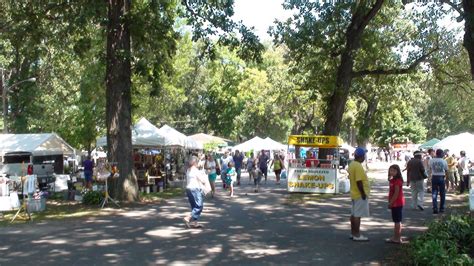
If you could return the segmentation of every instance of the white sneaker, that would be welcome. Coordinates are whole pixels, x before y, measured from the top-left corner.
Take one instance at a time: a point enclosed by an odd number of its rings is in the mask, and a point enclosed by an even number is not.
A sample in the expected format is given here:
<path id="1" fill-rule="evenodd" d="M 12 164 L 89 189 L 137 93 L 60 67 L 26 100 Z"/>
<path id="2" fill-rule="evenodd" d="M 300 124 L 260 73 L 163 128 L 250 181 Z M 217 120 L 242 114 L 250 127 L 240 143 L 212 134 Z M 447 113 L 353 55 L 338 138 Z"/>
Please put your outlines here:
<path id="1" fill-rule="evenodd" d="M 357 237 L 355 236 L 353 236 L 352 240 L 354 241 L 361 242 L 368 241 L 370 240 L 366 237 L 361 235 Z"/>

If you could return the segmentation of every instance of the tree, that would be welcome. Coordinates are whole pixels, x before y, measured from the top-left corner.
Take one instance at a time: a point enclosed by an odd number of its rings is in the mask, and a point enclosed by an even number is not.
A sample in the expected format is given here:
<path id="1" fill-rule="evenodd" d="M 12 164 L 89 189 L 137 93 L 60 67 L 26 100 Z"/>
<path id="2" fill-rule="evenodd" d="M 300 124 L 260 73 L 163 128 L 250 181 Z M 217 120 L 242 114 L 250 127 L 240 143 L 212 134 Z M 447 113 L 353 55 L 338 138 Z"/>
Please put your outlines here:
<path id="1" fill-rule="evenodd" d="M 470 60 L 470 67 L 471 79 L 474 80 L 474 1 L 470 0 L 455 1 L 445 0 L 441 0 L 440 3 L 449 5 L 454 10 L 459 14 L 457 20 L 460 21 L 464 20 L 464 34 L 463 45 L 466 50 Z"/>
<path id="2" fill-rule="evenodd" d="M 108 156 L 109 162 L 117 163 L 120 176 L 118 182 L 115 183 L 117 196 L 120 200 L 133 201 L 138 200 L 138 189 L 137 182 L 132 170 L 132 150 L 131 127 L 132 123 L 131 118 L 131 67 L 130 20 L 126 17 L 130 14 L 131 4 L 130 0 L 110 0 L 107 2 L 108 14 L 107 34 L 106 85 L 106 116 Z"/>
<path id="3" fill-rule="evenodd" d="M 311 81 L 325 78 L 324 82 L 313 84 L 311 89 L 321 91 L 326 100 L 326 110 L 324 128 L 322 132 L 329 135 L 339 135 L 347 102 L 354 79 L 369 75 L 383 75 L 404 74 L 413 72 L 420 63 L 424 61 L 437 50 L 436 41 L 410 40 L 404 42 L 405 36 L 397 43 L 391 42 L 387 48 L 398 48 L 402 44 L 410 44 L 421 49 L 409 56 L 410 61 L 406 63 L 398 60 L 393 64 L 388 64 L 375 56 L 368 56 L 372 61 L 371 65 L 360 61 L 360 55 L 374 53 L 370 48 L 377 39 L 383 39 L 384 35 L 390 32 L 390 24 L 381 19 L 376 20 L 377 15 L 391 21 L 394 16 L 400 16 L 400 3 L 386 3 L 382 0 L 376 1 L 360 1 L 353 3 L 339 3 L 335 4 L 301 1 L 287 1 L 284 7 L 288 9 L 296 9 L 300 12 L 286 22 L 278 22 L 274 32 L 277 44 L 282 43 L 288 45 L 290 52 L 297 60 L 302 62 L 303 69 L 309 70 L 312 77 Z M 412 36 L 408 27 L 405 34 Z M 426 18 L 420 17 L 419 20 L 424 22 Z M 430 31 L 420 31 L 426 35 Z M 426 22 L 424 26 L 433 26 Z M 324 70 L 320 71 L 320 66 L 324 66 Z M 321 61 L 319 58 L 326 58 Z"/>

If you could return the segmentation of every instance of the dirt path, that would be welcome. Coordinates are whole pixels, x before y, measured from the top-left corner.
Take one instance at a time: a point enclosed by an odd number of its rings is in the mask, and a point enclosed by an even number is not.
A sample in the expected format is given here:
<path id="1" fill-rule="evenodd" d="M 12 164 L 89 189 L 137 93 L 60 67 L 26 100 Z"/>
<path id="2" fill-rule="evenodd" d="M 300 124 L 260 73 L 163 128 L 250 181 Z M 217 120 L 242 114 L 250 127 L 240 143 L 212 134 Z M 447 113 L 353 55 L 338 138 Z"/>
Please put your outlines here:
<path id="1" fill-rule="evenodd" d="M 70 264 L 74 265 L 111 264 L 133 265 L 144 264 L 235 264 L 251 265 L 272 264 L 311 264 L 340 265 L 383 263 L 386 257 L 400 247 L 384 243 L 384 239 L 390 236 L 393 224 L 386 206 L 387 183 L 386 172 L 388 165 L 379 164 L 371 166 L 370 177 L 376 180 L 372 187 L 371 204 L 371 218 L 363 219 L 363 231 L 371 240 L 366 243 L 357 243 L 349 240 L 350 199 L 348 195 L 340 195 L 333 197 L 311 197 L 304 199 L 300 196 L 288 196 L 284 185 L 276 186 L 272 180 L 259 194 L 251 192 L 253 187 L 245 183 L 236 190 L 237 197 L 230 199 L 221 188 L 215 199 L 206 199 L 202 221 L 205 226 L 204 230 L 189 230 L 184 228 L 181 219 L 189 208 L 185 197 L 169 200 L 164 204 L 150 205 L 132 210 L 123 210 L 112 216 L 76 220 L 54 221 L 0 228 L 0 265 L 23 264 Z M 430 208 L 431 196 L 425 197 L 426 211 L 404 210 L 404 235 L 409 238 L 425 229 L 426 222 L 438 217 L 432 214 Z M 458 204 L 466 198 L 450 195 L 447 204 Z M 405 190 L 409 203 L 409 189 Z"/>

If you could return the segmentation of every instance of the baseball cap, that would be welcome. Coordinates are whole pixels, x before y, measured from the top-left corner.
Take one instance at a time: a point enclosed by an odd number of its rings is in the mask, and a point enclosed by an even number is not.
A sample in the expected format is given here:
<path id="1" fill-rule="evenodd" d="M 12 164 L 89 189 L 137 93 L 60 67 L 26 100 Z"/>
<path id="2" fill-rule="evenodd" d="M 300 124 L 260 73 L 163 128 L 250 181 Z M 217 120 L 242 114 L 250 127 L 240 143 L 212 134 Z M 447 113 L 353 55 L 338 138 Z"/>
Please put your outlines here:
<path id="1" fill-rule="evenodd" d="M 362 157 L 365 156 L 366 152 L 367 151 L 363 148 L 360 147 L 356 148 L 356 149 L 354 153 L 354 156 L 358 157 Z"/>
<path id="2" fill-rule="evenodd" d="M 421 156 L 424 154 L 422 152 L 418 150 L 419 151 L 415 151 L 414 154 L 414 156 Z"/>

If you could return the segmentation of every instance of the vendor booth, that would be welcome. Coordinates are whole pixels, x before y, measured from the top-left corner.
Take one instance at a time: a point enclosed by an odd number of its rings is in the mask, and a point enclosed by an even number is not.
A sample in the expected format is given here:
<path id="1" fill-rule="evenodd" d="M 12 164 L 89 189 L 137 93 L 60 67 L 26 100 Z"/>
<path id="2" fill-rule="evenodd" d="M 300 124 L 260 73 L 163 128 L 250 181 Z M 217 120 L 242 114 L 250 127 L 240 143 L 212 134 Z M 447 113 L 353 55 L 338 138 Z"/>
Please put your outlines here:
<path id="1" fill-rule="evenodd" d="M 339 164 L 340 160 L 339 155 L 339 149 L 343 143 L 342 139 L 337 136 L 313 135 L 291 135 L 288 140 L 288 144 L 300 148 L 306 148 L 305 156 L 288 160 L 288 192 L 324 193 L 330 193 L 347 192 L 347 188 L 342 191 L 338 188 L 339 184 Z M 325 159 L 320 159 L 319 153 L 324 149 L 328 149 L 328 154 Z M 345 185 L 348 180 L 344 180 Z"/>

